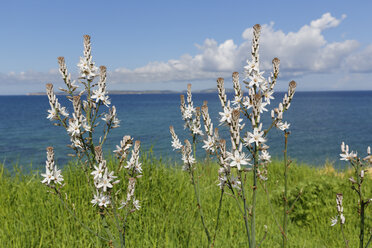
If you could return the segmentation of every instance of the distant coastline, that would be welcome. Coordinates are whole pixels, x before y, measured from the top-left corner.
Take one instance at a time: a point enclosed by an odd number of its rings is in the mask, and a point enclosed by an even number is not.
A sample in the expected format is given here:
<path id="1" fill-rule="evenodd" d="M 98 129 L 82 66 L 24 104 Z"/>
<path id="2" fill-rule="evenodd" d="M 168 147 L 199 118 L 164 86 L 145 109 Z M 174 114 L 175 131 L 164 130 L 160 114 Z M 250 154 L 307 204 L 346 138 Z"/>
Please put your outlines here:
<path id="1" fill-rule="evenodd" d="M 152 94 L 178 94 L 183 93 L 186 91 L 181 91 L 161 90 L 154 90 L 134 91 L 116 90 L 114 91 L 109 91 L 108 94 L 111 95 L 133 95 Z M 193 91 L 193 93 L 217 93 L 217 88 L 212 88 L 214 89 L 198 90 Z M 46 95 L 46 93 L 44 92 L 37 92 L 33 93 L 28 93 L 25 95 L 30 96 L 37 96 Z M 66 95 L 66 93 L 62 92 L 56 92 L 56 95 Z M 233 92 L 233 90 L 231 89 L 226 89 L 226 92 Z"/>

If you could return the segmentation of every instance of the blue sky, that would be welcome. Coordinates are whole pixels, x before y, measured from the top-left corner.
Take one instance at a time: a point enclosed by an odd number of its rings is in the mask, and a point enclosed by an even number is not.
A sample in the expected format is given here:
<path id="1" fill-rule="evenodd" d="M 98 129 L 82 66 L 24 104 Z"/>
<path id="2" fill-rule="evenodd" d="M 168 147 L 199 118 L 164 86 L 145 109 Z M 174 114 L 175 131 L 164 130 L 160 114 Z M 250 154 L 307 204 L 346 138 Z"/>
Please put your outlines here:
<path id="1" fill-rule="evenodd" d="M 215 88 L 215 79 L 220 76 L 225 77 L 228 82 L 233 71 L 243 72 L 243 66 L 250 53 L 250 28 L 257 23 L 263 25 L 261 41 L 261 66 L 269 73 L 271 59 L 277 55 L 281 60 L 281 79 L 278 86 L 279 90 L 285 90 L 287 83 L 293 79 L 297 81 L 299 90 L 372 90 L 372 34 L 370 26 L 372 22 L 370 11 L 372 7 L 372 1 L 359 1 L 357 5 L 351 1 L 217 1 L 174 1 L 18 1 L 2 1 L 0 12 L 0 29 L 2 33 L 0 41 L 0 94 L 20 94 L 43 91 L 45 83 L 51 82 L 59 86 L 63 85 L 57 70 L 57 56 L 65 56 L 69 71 L 75 76 L 77 72 L 76 65 L 82 53 L 82 34 L 92 35 L 93 58 L 97 65 L 106 65 L 110 72 L 108 83 L 110 90 L 183 90 L 190 81 L 195 89 Z"/>

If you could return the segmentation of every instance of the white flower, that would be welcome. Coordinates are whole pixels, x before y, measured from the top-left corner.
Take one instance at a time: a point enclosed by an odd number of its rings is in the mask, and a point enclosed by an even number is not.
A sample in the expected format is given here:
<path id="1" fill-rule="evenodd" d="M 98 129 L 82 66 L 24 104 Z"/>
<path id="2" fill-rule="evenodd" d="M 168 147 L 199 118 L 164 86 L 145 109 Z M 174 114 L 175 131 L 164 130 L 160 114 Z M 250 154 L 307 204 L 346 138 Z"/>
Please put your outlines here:
<path id="1" fill-rule="evenodd" d="M 182 156 L 182 159 L 185 165 L 188 164 L 186 165 L 191 165 L 195 163 L 196 162 L 192 155 L 185 155 L 187 156 Z"/>
<path id="2" fill-rule="evenodd" d="M 230 167 L 237 167 L 239 171 L 240 169 L 241 171 L 241 165 L 245 165 L 249 164 L 247 158 L 243 152 L 241 153 L 240 154 L 238 150 L 235 150 L 234 153 L 230 153 L 228 157 L 231 161 L 230 163 Z"/>
<path id="3" fill-rule="evenodd" d="M 220 123 L 222 124 L 223 123 L 231 123 L 232 114 L 232 110 L 227 106 L 224 107 L 224 112 L 220 112 L 219 114 L 221 115 Z"/>
<path id="4" fill-rule="evenodd" d="M 343 214 L 341 212 L 340 217 L 341 224 L 344 224 L 345 222 L 345 218 Z"/>
<path id="5" fill-rule="evenodd" d="M 80 71 L 80 76 L 83 78 L 91 79 L 98 75 L 97 74 L 98 69 L 94 64 L 94 62 L 92 62 L 86 58 L 82 57 L 80 57 L 80 60 L 78 64 L 76 65 L 79 67 Z"/>
<path id="6" fill-rule="evenodd" d="M 102 173 L 104 173 L 103 163 L 99 163 L 98 167 L 96 166 L 94 166 L 95 169 L 92 173 L 91 171 L 91 175 L 95 176 L 94 177 L 94 180 L 98 180 L 98 179 L 102 178 Z"/>
<path id="7" fill-rule="evenodd" d="M 98 89 L 93 91 L 93 95 L 91 97 L 92 99 L 96 99 L 96 103 L 100 102 L 98 101 L 101 100 L 108 108 L 111 101 L 109 99 L 108 95 L 107 97 L 107 92 L 102 90 L 103 89 Z"/>
<path id="8" fill-rule="evenodd" d="M 91 202 L 93 205 L 94 206 L 100 202 L 100 194 L 98 192 L 97 190 L 97 192 L 94 196 L 93 200 Z"/>
<path id="9" fill-rule="evenodd" d="M 58 118 L 57 112 L 55 108 L 53 106 L 49 111 L 48 109 L 48 113 L 49 113 L 47 117 L 47 119 L 52 120 L 57 120 Z"/>
<path id="10" fill-rule="evenodd" d="M 258 88 L 262 88 L 262 86 L 260 86 L 264 83 L 265 79 L 262 77 L 262 73 L 254 73 L 254 75 L 253 76 L 249 76 L 249 78 L 251 81 L 249 83 L 249 87 L 257 86 L 256 87 Z"/>
<path id="11" fill-rule="evenodd" d="M 263 150 L 260 155 L 259 158 L 263 161 L 271 162 L 270 161 L 271 157 L 269 153 L 265 150 Z"/>
<path id="12" fill-rule="evenodd" d="M 138 210 L 141 208 L 141 207 L 139 203 L 139 200 L 136 200 L 134 197 L 133 199 L 133 205 L 137 211 Z"/>
<path id="13" fill-rule="evenodd" d="M 102 207 L 102 206 L 107 207 L 107 205 L 109 205 L 111 203 L 109 197 L 105 195 L 102 194 L 99 199 L 99 206 Z"/>
<path id="14" fill-rule="evenodd" d="M 218 171 L 219 179 L 218 177 L 219 181 L 219 182 L 217 186 L 221 187 L 220 188 L 220 189 L 224 189 L 223 188 L 227 180 L 226 176 L 226 172 L 224 168 L 220 168 Z"/>
<path id="15" fill-rule="evenodd" d="M 173 139 L 172 144 L 173 150 L 177 150 L 182 148 L 182 145 L 178 138 L 174 140 Z"/>
<path id="16" fill-rule="evenodd" d="M 249 75 L 253 72 L 251 71 L 255 71 L 258 72 L 259 68 L 258 62 L 257 64 L 254 60 L 251 61 L 247 60 L 247 64 L 249 64 L 244 67 L 244 68 L 246 72 L 247 75 Z"/>
<path id="17" fill-rule="evenodd" d="M 333 226 L 337 224 L 338 220 L 338 216 L 334 216 L 336 217 L 332 217 L 331 220 L 331 226 Z"/>
<path id="18" fill-rule="evenodd" d="M 238 180 L 239 179 L 233 176 L 231 176 L 230 182 L 232 187 L 237 189 L 240 190 L 240 188 L 241 182 Z"/>
<path id="19" fill-rule="evenodd" d="M 277 126 L 280 130 L 284 131 L 288 129 L 289 129 L 290 125 L 290 124 L 286 122 L 282 123 L 284 122 L 278 122 Z"/>
<path id="20" fill-rule="evenodd" d="M 44 177 L 44 180 L 40 181 L 44 184 L 50 185 L 51 181 L 54 181 L 55 179 L 53 171 L 52 171 L 48 169 L 46 169 L 46 173 L 44 174 L 42 174 L 40 175 Z"/>
<path id="21" fill-rule="evenodd" d="M 208 136 L 208 139 L 207 140 L 203 140 L 204 144 L 204 146 L 202 148 L 206 149 L 205 150 L 213 153 L 215 149 L 214 150 L 214 146 L 215 142 L 213 137 L 212 136 Z"/>
<path id="22" fill-rule="evenodd" d="M 107 173 L 107 169 L 106 167 L 104 175 L 102 177 L 99 182 L 97 186 L 98 190 L 99 188 L 103 188 L 103 191 L 106 192 L 107 190 L 107 188 L 111 188 L 114 186 L 110 183 L 111 181 L 112 180 L 108 177 Z"/>
<path id="23" fill-rule="evenodd" d="M 72 135 L 71 140 L 73 146 L 78 148 L 82 148 L 83 145 L 79 138 L 80 137 L 73 136 Z"/>
<path id="24" fill-rule="evenodd" d="M 194 113 L 196 112 L 195 108 L 191 105 L 187 105 L 189 106 L 186 106 L 184 113 L 184 119 L 192 119 L 193 112 Z"/>
<path id="25" fill-rule="evenodd" d="M 69 126 L 67 130 L 67 131 L 70 135 L 71 136 L 76 136 L 80 134 L 80 126 L 81 126 L 78 121 L 78 120 L 75 119 L 69 122 Z"/>
<path id="26" fill-rule="evenodd" d="M 56 165 L 54 168 L 54 182 L 60 184 L 62 184 L 60 183 L 64 180 L 62 174 L 61 175 L 61 170 L 58 170 Z"/>
<path id="27" fill-rule="evenodd" d="M 59 113 L 62 115 L 66 117 L 70 116 L 69 115 L 65 107 L 59 107 L 58 110 L 59 108 Z M 58 104 L 59 106 L 59 103 Z"/>
<path id="28" fill-rule="evenodd" d="M 260 103 L 257 109 L 260 113 L 263 113 L 263 111 L 269 111 L 266 109 L 266 105 L 269 103 L 265 102 L 260 102 Z"/>
<path id="29" fill-rule="evenodd" d="M 263 131 L 259 131 L 259 129 L 255 127 L 253 133 L 249 132 L 247 133 L 247 137 L 244 138 L 244 140 L 248 146 L 248 144 L 256 143 L 256 145 L 259 145 L 259 143 L 263 143 L 267 141 L 263 138 L 264 133 Z"/>
<path id="30" fill-rule="evenodd" d="M 273 99 L 274 99 L 273 94 L 274 92 L 269 90 L 267 92 L 266 90 L 263 94 L 265 98 L 266 103 L 269 104 L 270 104 L 270 100 Z"/>
<path id="31" fill-rule="evenodd" d="M 350 161 L 351 160 L 357 157 L 357 154 L 354 152 L 353 151 L 349 153 L 346 150 L 345 153 L 341 153 L 340 156 L 341 156 L 340 160 Z"/>

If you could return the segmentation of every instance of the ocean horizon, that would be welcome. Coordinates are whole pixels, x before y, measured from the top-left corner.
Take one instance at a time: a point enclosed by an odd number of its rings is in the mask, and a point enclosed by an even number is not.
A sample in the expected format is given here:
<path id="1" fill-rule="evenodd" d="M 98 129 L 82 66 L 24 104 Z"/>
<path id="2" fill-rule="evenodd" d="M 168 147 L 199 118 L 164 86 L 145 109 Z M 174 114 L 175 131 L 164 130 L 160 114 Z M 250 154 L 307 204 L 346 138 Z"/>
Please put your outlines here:
<path id="1" fill-rule="evenodd" d="M 362 156 L 366 153 L 367 146 L 372 145 L 372 91 L 302 91 L 296 92 L 290 108 L 284 115 L 284 121 L 289 121 L 291 134 L 288 143 L 288 153 L 292 160 L 316 166 L 321 166 L 328 162 L 333 163 L 339 168 L 347 165 L 339 160 L 340 146 L 342 140 Z M 34 168 L 43 168 L 45 164 L 45 148 L 50 145 L 55 148 L 56 161 L 58 165 L 62 166 L 72 159 L 66 155 L 73 151 L 65 146 L 70 143 L 69 138 L 64 128 L 55 126 L 46 118 L 49 105 L 47 97 L 42 95 L 29 96 L 23 95 L 1 95 L 0 100 L 0 113 L 4 117 L 0 124 L 0 161 L 4 163 L 6 168 L 11 168 L 15 164 L 26 167 L 32 164 Z M 175 153 L 171 147 L 171 137 L 169 133 L 169 125 L 173 125 L 177 134 L 181 140 L 190 137 L 184 128 L 179 108 L 180 92 L 164 94 L 117 94 L 110 95 L 112 105 L 116 105 L 118 117 L 121 121 L 119 128 L 113 130 L 109 135 L 104 148 L 104 156 L 113 156 L 112 152 L 124 135 L 130 135 L 136 140 L 141 140 L 142 150 L 146 151 L 152 148 L 155 156 L 180 162 L 180 154 Z M 204 100 L 208 101 L 209 110 L 214 127 L 219 125 L 219 113 L 221 109 L 217 93 L 193 93 L 194 106 L 201 106 Z M 268 136 L 269 151 L 273 158 L 282 158 L 284 137 L 279 130 L 273 129 Z M 277 107 L 285 92 L 277 92 L 268 110 Z M 58 100 L 71 111 L 72 105 L 62 94 Z M 226 127 L 218 126 L 222 137 L 228 138 L 228 131 Z M 262 117 L 266 125 L 270 120 L 270 112 L 265 112 Z M 205 152 L 200 148 L 197 152 L 199 158 L 205 157 Z M 231 92 L 227 99 L 232 99 Z"/>

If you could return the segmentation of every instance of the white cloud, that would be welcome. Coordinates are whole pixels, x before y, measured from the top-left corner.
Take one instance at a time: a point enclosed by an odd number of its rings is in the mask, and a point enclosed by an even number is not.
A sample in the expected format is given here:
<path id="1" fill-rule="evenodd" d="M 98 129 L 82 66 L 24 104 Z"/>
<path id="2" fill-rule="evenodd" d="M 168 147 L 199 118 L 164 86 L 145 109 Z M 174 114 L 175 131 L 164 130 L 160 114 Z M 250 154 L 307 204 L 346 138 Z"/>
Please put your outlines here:
<path id="1" fill-rule="evenodd" d="M 357 40 L 345 40 L 334 42 L 330 42 L 325 39 L 324 34 L 327 30 L 339 26 L 346 16 L 344 15 L 339 18 L 333 17 L 330 13 L 326 13 L 318 19 L 312 21 L 308 24 L 303 26 L 298 31 L 286 32 L 275 28 L 274 23 L 262 25 L 260 48 L 261 66 L 267 71 L 271 71 L 271 61 L 275 56 L 281 59 L 281 77 L 287 78 L 317 74 L 336 73 L 340 71 L 344 72 L 372 73 L 372 43 L 361 52 Z M 250 55 L 252 32 L 252 28 L 248 28 L 242 33 L 243 41 L 240 45 L 229 39 L 221 43 L 210 38 L 206 39 L 202 45 L 197 45 L 199 52 L 194 56 L 186 54 L 177 59 L 171 59 L 165 62 L 157 61 L 151 62 L 144 66 L 135 69 L 119 68 L 109 73 L 110 82 L 119 84 L 126 83 L 143 83 L 206 80 L 214 80 L 218 77 L 230 77 L 233 71 L 241 72 L 246 60 Z M 44 82 L 63 82 L 59 78 L 57 70 L 53 70 L 46 73 L 31 72 L 19 73 L 0 74 L 0 82 Z"/>
<path id="2" fill-rule="evenodd" d="M 359 52 L 352 54 L 345 59 L 344 64 L 344 68 L 346 68 L 351 72 L 367 73 L 371 73 L 372 71 L 372 44 L 370 44 L 363 50 Z"/>
<path id="3" fill-rule="evenodd" d="M 274 23 L 266 24 L 262 25 L 262 29 L 260 42 L 261 58 L 261 65 L 266 70 L 271 70 L 271 62 L 274 57 L 280 58 L 281 62 L 281 74 L 287 77 L 303 75 L 311 73 L 325 73 L 337 71 L 342 66 L 348 68 L 345 64 L 345 58 L 352 55 L 359 47 L 359 43 L 354 40 L 346 40 L 338 42 L 327 42 L 323 34 L 324 31 L 331 28 L 337 27 L 346 16 L 344 15 L 339 19 L 335 18 L 329 13 L 325 13 L 321 18 L 311 21 L 309 25 L 305 25 L 295 32 L 285 32 L 274 28 Z M 229 76 L 234 71 L 241 71 L 247 58 L 249 57 L 252 37 L 252 28 L 248 28 L 241 34 L 244 40 L 240 45 L 235 44 L 233 40 L 227 40 L 219 45 L 214 39 L 206 39 L 203 45 L 197 45 L 200 51 L 196 56 L 186 55 L 177 60 L 170 60 L 167 62 L 152 62 L 143 67 L 132 70 L 124 68 L 117 69 L 113 75 L 118 77 L 117 82 L 132 82 L 136 80 L 143 82 L 188 80 L 207 79 L 214 79 L 219 76 Z"/>

